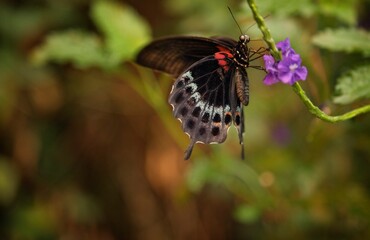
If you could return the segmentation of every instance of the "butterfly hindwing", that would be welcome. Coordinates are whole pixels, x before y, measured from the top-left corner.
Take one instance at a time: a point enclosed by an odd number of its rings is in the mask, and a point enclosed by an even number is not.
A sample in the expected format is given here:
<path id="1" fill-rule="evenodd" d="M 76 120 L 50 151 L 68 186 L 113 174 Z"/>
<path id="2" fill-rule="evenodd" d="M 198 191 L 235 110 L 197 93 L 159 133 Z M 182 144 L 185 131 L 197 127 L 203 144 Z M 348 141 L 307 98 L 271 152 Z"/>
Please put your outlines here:
<path id="1" fill-rule="evenodd" d="M 198 61 L 182 73 L 175 82 L 169 98 L 169 102 L 173 107 L 174 116 L 182 122 L 182 127 L 185 133 L 189 135 L 191 139 L 190 145 L 186 153 L 185 160 L 190 156 L 192 147 L 196 142 L 207 143 L 220 143 L 224 142 L 227 136 L 227 132 L 232 122 L 232 117 L 230 101 L 230 89 L 231 71 L 225 71 L 219 64 L 219 60 L 211 56 Z"/>

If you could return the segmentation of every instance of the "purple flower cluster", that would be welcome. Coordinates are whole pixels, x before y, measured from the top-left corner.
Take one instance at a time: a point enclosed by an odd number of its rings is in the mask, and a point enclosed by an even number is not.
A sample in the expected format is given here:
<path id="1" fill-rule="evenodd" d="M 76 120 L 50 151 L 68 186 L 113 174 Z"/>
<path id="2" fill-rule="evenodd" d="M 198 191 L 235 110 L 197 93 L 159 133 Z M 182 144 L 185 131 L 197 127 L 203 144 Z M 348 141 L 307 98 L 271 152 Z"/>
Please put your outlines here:
<path id="1" fill-rule="evenodd" d="M 300 55 L 295 52 L 291 47 L 290 42 L 288 38 L 280 42 L 276 45 L 282 54 L 282 60 L 277 62 L 275 60 L 271 55 L 264 55 L 263 58 L 265 63 L 265 67 L 267 74 L 264 79 L 264 84 L 269 85 L 276 84 L 274 83 L 281 82 L 287 84 L 293 85 L 296 81 L 301 80 L 305 80 L 307 76 L 307 68 L 301 65 L 301 59 Z"/>

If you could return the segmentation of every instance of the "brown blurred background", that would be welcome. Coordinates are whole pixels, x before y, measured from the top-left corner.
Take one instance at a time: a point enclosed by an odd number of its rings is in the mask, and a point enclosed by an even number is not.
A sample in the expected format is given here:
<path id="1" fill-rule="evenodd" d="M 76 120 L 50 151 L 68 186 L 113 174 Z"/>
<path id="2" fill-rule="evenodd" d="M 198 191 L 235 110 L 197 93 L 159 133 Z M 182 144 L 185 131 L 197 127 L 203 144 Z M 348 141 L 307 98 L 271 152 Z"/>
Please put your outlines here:
<path id="1" fill-rule="evenodd" d="M 245 146 L 246 160 L 242 162 L 235 129 L 230 130 L 228 139 L 223 145 L 206 146 L 197 144 L 191 160 L 183 161 L 183 152 L 188 143 L 188 138 L 181 130 L 180 122 L 173 118 L 167 99 L 173 80 L 170 76 L 139 67 L 132 62 L 135 51 L 113 61 L 115 51 L 108 52 L 110 44 L 119 33 L 114 24 L 122 22 L 123 36 L 146 36 L 145 42 L 150 41 L 150 36 L 159 37 L 167 35 L 188 34 L 207 36 L 224 35 L 237 39 L 239 32 L 227 9 L 230 5 L 243 30 L 260 40 L 261 36 L 244 1 L 185 0 L 177 1 L 115 1 L 112 9 L 98 1 L 76 0 L 57 1 L 47 0 L 2 0 L 0 7 L 0 239 L 159 239 L 365 239 L 370 236 L 370 177 L 368 170 L 370 155 L 370 120 L 368 114 L 343 123 L 329 124 L 313 118 L 288 85 L 267 87 L 262 84 L 263 72 L 250 70 L 249 74 L 251 83 L 251 103 L 245 110 L 246 120 Z M 262 12 L 277 41 L 290 37 L 293 46 L 301 55 L 310 75 L 303 86 L 312 100 L 328 112 L 339 113 L 361 105 L 364 101 L 345 106 L 335 105 L 331 100 L 335 78 L 350 65 L 364 60 L 355 55 L 347 56 L 342 53 L 332 53 L 315 48 L 310 41 L 312 34 L 326 27 L 367 24 L 359 9 L 368 9 L 367 1 L 343 1 L 354 18 L 352 22 L 333 10 L 336 5 L 335 1 L 320 1 L 315 10 L 316 2 L 307 0 L 291 5 L 291 0 L 265 9 L 266 1 L 260 1 Z M 130 49 L 140 49 L 134 42 L 117 48 L 124 54 Z M 53 34 L 57 34 L 55 45 L 47 41 Z M 125 9 L 128 19 L 116 17 Z M 262 41 L 254 41 L 251 47 L 262 46 Z"/>

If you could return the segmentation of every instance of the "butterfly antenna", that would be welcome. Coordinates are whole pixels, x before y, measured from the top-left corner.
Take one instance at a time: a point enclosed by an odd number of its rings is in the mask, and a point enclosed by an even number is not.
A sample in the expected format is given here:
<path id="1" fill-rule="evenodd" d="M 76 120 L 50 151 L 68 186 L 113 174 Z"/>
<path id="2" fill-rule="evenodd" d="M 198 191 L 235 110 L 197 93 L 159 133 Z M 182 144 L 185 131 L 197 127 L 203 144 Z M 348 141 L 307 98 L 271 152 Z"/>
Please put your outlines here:
<path id="1" fill-rule="evenodd" d="M 250 26 L 248 27 L 246 31 L 250 30 L 249 29 L 257 24 L 257 22 L 255 22 Z M 262 39 L 252 39 L 249 41 L 260 41 L 264 39 Z M 263 17 L 264 20 L 268 18 L 269 16 L 270 18 L 270 14 L 267 15 Z"/>
<path id="2" fill-rule="evenodd" d="M 231 15 L 239 30 L 241 34 L 242 35 L 243 35 L 243 31 L 242 31 L 240 26 L 237 21 L 230 7 L 228 5 L 228 9 Z"/>

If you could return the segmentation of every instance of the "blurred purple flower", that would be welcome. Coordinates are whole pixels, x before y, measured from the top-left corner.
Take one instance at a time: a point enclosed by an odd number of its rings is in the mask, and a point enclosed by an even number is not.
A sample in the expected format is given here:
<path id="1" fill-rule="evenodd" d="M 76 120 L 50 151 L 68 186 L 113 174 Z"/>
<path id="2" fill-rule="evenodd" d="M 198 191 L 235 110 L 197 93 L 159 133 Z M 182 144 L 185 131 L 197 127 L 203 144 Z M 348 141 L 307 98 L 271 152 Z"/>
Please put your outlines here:
<path id="1" fill-rule="evenodd" d="M 289 38 L 285 39 L 285 40 L 278 43 L 277 44 L 278 49 L 282 52 L 282 61 L 275 62 L 274 58 L 270 55 L 264 55 L 265 68 L 267 72 L 267 74 L 264 79 L 264 84 L 269 85 L 279 82 L 292 85 L 299 80 L 305 80 L 307 76 L 307 68 L 301 65 L 301 59 L 299 55 L 291 48 Z"/>
<path id="2" fill-rule="evenodd" d="M 292 141 L 291 131 L 289 127 L 285 124 L 281 123 L 276 123 L 272 128 L 271 130 L 272 138 L 277 144 L 282 146 L 287 145 Z"/>

